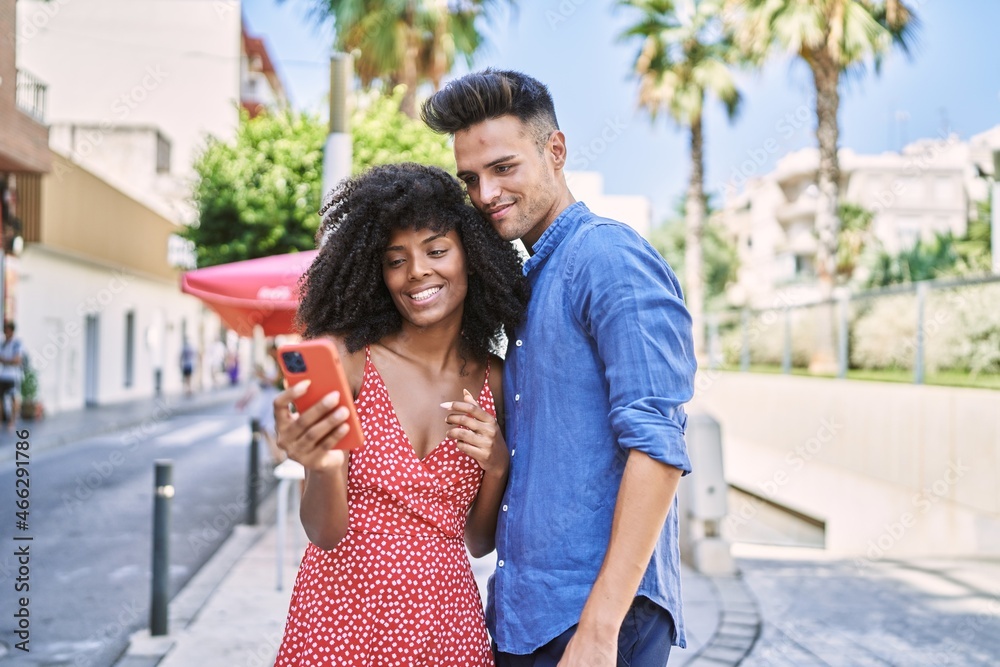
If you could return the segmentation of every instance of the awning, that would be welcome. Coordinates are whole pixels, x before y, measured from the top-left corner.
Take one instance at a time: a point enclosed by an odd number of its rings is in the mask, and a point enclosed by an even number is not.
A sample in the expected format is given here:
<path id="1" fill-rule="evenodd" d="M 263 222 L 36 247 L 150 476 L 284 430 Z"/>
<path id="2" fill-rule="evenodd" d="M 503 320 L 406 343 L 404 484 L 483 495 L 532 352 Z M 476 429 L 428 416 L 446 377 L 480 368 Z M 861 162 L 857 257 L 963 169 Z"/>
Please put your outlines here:
<path id="1" fill-rule="evenodd" d="M 314 250 L 229 263 L 186 272 L 182 275 L 181 290 L 200 299 L 220 316 L 225 324 L 242 336 L 252 336 L 255 325 L 260 325 L 267 336 L 297 333 L 292 323 L 298 304 L 298 283 L 319 252 Z"/>

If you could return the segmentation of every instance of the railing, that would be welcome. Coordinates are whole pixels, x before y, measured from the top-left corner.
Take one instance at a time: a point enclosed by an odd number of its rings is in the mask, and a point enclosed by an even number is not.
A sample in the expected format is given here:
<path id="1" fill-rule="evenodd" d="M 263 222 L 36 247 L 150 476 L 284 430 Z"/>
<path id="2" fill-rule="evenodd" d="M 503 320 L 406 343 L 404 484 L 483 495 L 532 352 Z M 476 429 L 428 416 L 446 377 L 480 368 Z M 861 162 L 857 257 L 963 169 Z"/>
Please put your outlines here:
<path id="1" fill-rule="evenodd" d="M 799 304 L 778 295 L 773 308 L 716 311 L 707 314 L 709 367 L 804 373 L 825 351 L 833 353 L 833 366 L 817 373 L 842 377 L 865 377 L 949 384 L 1000 385 L 1000 275 L 975 278 L 954 278 L 920 282 L 855 293 L 843 289 L 835 299 Z"/>
<path id="2" fill-rule="evenodd" d="M 40 123 L 45 123 L 46 85 L 33 75 L 26 71 L 18 69 L 16 73 L 16 94 L 15 101 L 17 108 L 29 115 Z"/>

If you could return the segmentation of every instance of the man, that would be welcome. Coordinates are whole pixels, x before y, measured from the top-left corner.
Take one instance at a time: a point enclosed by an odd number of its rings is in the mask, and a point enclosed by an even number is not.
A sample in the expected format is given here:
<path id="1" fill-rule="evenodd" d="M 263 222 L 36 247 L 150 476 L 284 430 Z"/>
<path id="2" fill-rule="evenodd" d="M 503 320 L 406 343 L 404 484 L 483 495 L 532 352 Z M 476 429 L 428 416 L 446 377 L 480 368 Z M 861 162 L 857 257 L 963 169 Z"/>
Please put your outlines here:
<path id="1" fill-rule="evenodd" d="M 684 440 L 686 417 L 682 406 L 692 397 L 695 368 L 690 322 L 676 277 L 656 251 L 628 226 L 595 215 L 572 196 L 565 179 L 566 139 L 558 127 L 551 95 L 543 84 L 518 72 L 486 70 L 456 79 L 425 102 L 422 116 L 432 129 L 453 135 L 458 174 L 473 204 L 505 240 L 521 239 L 530 256 L 524 268 L 532 289 L 527 318 L 508 345 L 504 377 L 506 436 L 511 458 L 509 480 L 497 528 L 497 569 L 490 581 L 487 614 L 498 665 L 594 665 L 663 666 L 672 644 L 685 645 L 681 611 L 676 490 L 680 477 L 691 469 Z"/>
<path id="2" fill-rule="evenodd" d="M 5 321 L 4 326 L 4 339 L 0 349 L 0 412 L 7 431 L 13 431 L 15 427 L 16 417 L 19 408 L 20 386 L 22 375 L 22 345 L 20 340 L 14 337 L 15 325 L 13 321 Z M 8 412 L 8 395 L 10 399 L 10 412 Z"/>

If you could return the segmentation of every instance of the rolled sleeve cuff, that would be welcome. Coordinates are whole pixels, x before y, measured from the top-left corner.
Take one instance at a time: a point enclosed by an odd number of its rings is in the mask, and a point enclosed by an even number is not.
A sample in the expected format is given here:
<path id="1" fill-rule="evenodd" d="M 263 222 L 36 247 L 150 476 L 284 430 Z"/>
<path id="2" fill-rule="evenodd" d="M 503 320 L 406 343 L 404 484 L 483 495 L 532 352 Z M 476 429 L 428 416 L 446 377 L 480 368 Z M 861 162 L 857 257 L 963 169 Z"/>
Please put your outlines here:
<path id="1" fill-rule="evenodd" d="M 653 459 L 681 470 L 685 476 L 692 471 L 685 440 L 686 414 L 682 406 L 657 406 L 648 403 L 644 405 L 634 405 L 613 410 L 611 416 L 611 421 L 618 435 L 618 444 L 622 449 L 642 451 Z"/>

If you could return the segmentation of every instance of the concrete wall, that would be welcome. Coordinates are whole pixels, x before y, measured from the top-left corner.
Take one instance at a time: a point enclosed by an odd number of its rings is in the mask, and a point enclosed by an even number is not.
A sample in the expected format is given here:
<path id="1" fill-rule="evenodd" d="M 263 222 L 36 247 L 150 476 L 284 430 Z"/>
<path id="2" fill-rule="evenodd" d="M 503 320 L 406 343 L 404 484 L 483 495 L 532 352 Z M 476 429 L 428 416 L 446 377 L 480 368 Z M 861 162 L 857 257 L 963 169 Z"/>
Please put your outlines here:
<path id="1" fill-rule="evenodd" d="M 834 552 L 869 560 L 914 555 L 1000 555 L 1000 392 L 995 391 L 712 371 L 701 371 L 692 410 L 709 413 L 722 423 L 726 480 L 765 499 L 826 522 L 826 547 Z M 752 521 L 764 502 L 748 501 L 730 508 L 726 523 L 731 530 Z"/>

